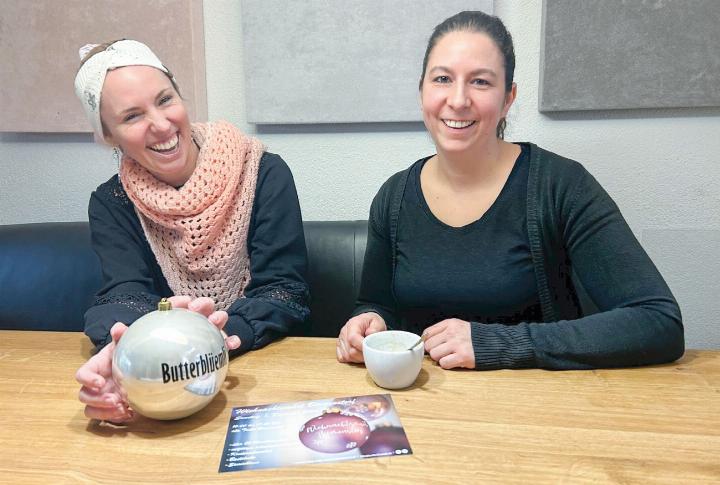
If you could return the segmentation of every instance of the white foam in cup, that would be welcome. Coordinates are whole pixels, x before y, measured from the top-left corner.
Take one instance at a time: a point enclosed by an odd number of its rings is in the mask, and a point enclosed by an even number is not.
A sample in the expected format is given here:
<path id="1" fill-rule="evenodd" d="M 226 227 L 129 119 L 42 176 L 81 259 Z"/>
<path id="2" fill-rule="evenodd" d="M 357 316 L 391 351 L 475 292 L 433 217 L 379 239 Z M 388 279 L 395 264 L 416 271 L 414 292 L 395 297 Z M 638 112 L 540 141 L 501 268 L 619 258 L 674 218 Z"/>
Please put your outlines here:
<path id="1" fill-rule="evenodd" d="M 373 380 L 378 386 L 389 389 L 399 389 L 407 387 L 413 384 L 420 371 L 424 354 L 424 346 L 421 342 L 411 350 L 407 349 L 419 340 L 420 336 L 410 332 L 390 330 L 369 335 L 363 340 L 363 353 L 365 365 Z"/>

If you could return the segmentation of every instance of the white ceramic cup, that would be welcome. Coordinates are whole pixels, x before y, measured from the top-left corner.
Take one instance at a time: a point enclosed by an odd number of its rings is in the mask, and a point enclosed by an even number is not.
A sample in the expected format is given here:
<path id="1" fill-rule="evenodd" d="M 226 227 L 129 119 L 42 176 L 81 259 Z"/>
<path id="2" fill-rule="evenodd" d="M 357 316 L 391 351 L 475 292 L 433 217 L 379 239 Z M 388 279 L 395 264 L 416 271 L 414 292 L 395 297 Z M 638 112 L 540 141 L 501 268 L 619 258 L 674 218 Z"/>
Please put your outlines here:
<path id="1" fill-rule="evenodd" d="M 372 334 L 364 338 L 363 345 L 363 354 L 366 368 L 373 380 L 378 386 L 388 389 L 399 389 L 407 387 L 413 384 L 420 371 L 424 354 L 424 343 L 417 344 L 412 350 L 408 350 L 410 346 L 417 342 L 421 336 L 409 332 L 390 330 Z"/>

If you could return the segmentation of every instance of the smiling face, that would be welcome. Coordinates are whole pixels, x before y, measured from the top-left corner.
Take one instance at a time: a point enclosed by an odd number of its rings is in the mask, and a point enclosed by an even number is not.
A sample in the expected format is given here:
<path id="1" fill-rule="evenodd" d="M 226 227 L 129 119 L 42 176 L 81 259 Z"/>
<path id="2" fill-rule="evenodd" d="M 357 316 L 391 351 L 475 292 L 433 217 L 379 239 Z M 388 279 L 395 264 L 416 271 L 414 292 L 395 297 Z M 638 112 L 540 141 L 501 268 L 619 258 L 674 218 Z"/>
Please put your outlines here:
<path id="1" fill-rule="evenodd" d="M 102 91 L 100 112 L 102 121 L 107 134 L 106 139 L 109 143 L 119 146 L 125 155 L 135 160 L 158 179 L 177 188 L 187 181 L 195 168 L 198 150 L 191 137 L 190 123 L 183 101 L 173 87 L 169 78 L 158 69 L 147 66 L 127 66 L 107 72 Z"/>
<path id="2" fill-rule="evenodd" d="M 486 34 L 466 31 L 453 31 L 440 38 L 431 51 L 421 89 L 421 100 L 424 123 L 435 142 L 439 154 L 449 155 L 460 154 L 479 149 L 498 141 L 496 130 L 501 119 L 505 117 L 515 97 L 515 86 L 507 93 L 505 89 L 505 73 L 503 57 L 495 42 Z"/>

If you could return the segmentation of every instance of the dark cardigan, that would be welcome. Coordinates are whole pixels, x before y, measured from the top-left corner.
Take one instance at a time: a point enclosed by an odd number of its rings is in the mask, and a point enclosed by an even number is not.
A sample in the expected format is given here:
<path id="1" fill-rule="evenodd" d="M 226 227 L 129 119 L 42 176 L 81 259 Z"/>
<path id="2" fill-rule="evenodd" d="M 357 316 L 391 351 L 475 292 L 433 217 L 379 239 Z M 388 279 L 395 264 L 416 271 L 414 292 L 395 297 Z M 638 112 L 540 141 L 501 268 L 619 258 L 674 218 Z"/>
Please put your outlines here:
<path id="1" fill-rule="evenodd" d="M 656 364 L 677 360 L 684 352 L 683 327 L 679 307 L 662 277 L 631 231 L 614 202 L 600 185 L 580 164 L 527 143 L 530 155 L 527 195 L 527 228 L 543 317 L 543 322 L 523 322 L 515 325 L 471 323 L 471 333 L 477 369 L 517 368 L 536 367 L 550 369 L 582 369 Z M 389 295 L 394 293 L 394 282 L 397 221 L 401 214 L 405 186 L 410 169 L 406 169 L 394 175 L 382 186 L 371 207 L 367 249 L 362 283 L 355 314 L 371 311 L 379 313 L 390 326 L 404 327 L 396 303 L 388 304 L 368 300 L 367 295 L 378 283 L 378 275 L 388 274 Z M 598 313 L 584 316 L 578 300 L 574 276 L 598 308 Z M 370 267 L 380 261 L 390 266 L 391 272 Z"/>

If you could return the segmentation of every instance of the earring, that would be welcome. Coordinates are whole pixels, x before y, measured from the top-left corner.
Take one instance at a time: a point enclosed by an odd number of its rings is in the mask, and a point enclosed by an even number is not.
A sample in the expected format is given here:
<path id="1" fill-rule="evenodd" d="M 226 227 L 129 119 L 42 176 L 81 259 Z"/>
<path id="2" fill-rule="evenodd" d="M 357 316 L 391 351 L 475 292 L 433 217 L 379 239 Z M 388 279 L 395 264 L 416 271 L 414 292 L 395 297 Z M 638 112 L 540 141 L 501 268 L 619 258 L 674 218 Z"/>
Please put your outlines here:
<path id="1" fill-rule="evenodd" d="M 115 146 L 112 150 L 113 154 L 113 158 L 117 165 L 118 169 L 119 170 L 122 154 L 120 149 L 118 148 L 120 147 Z"/>

